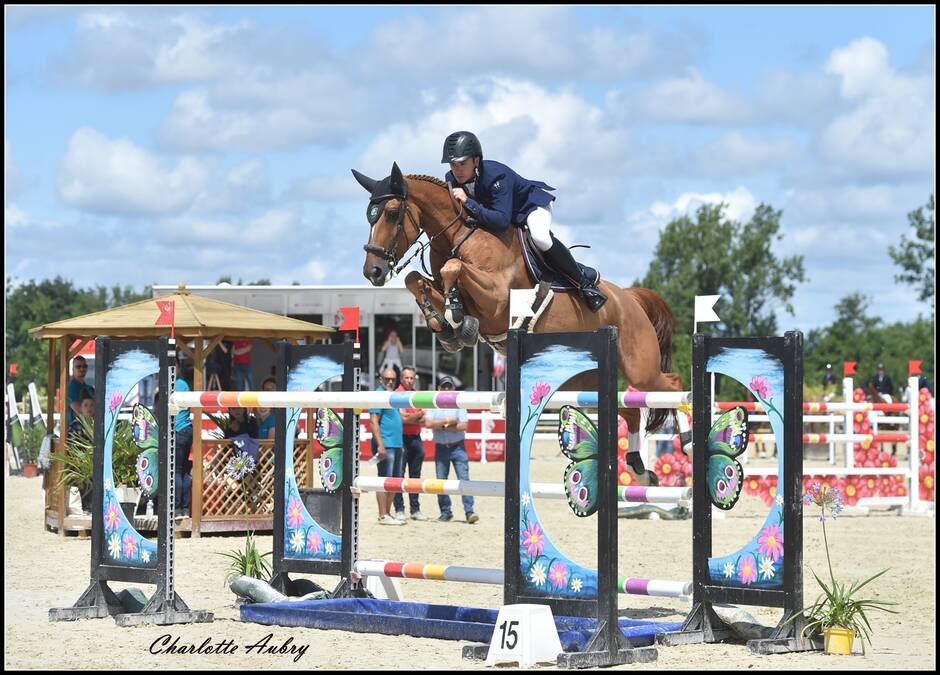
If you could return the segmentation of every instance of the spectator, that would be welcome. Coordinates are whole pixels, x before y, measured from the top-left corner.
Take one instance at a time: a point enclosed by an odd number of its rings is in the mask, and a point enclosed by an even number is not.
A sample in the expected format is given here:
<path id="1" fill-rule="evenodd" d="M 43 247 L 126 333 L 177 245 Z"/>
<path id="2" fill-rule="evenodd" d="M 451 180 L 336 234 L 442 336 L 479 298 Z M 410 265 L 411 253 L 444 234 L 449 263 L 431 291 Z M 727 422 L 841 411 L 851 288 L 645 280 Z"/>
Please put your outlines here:
<path id="1" fill-rule="evenodd" d="M 392 408 L 370 409 L 371 428 L 373 439 L 373 452 L 379 459 L 377 470 L 380 477 L 403 477 L 395 473 L 398 466 L 398 457 L 402 452 L 402 419 L 398 409 Z M 401 519 L 395 518 L 391 513 L 393 505 L 394 493 L 376 492 L 378 508 L 378 523 L 385 525 L 406 525 L 403 511 Z M 382 372 L 382 385 L 377 390 L 394 391 L 397 378 L 394 370 L 389 368 Z"/>
<path id="2" fill-rule="evenodd" d="M 176 446 L 175 467 L 175 482 L 176 502 L 174 506 L 179 515 L 190 515 L 192 484 L 192 478 L 191 474 L 192 464 L 191 454 L 193 439 L 193 430 L 190 409 L 182 409 L 175 417 Z M 186 362 L 179 367 L 179 375 L 176 380 L 176 391 L 192 391 L 189 382 L 193 375 L 193 362 Z"/>
<path id="3" fill-rule="evenodd" d="M 275 438 L 275 417 L 273 409 L 267 408 L 259 408 L 258 413 L 257 438 L 261 439 L 272 440 Z M 277 387 L 275 377 L 267 377 L 262 383 L 262 391 L 276 391 Z"/>
<path id="4" fill-rule="evenodd" d="M 381 351 L 383 355 L 381 369 L 389 368 L 393 368 L 397 376 L 401 374 L 402 369 L 401 354 L 404 348 L 396 330 L 391 330 L 388 335 L 386 340 L 382 346 Z"/>
<path id="5" fill-rule="evenodd" d="M 822 381 L 823 389 L 823 401 L 829 402 L 837 392 L 838 382 L 831 363 L 826 363 L 825 370 Z"/>
<path id="6" fill-rule="evenodd" d="M 257 421 L 254 416 L 247 412 L 245 408 L 241 407 L 233 407 L 229 409 L 229 421 L 225 431 L 225 438 L 231 438 L 245 434 L 252 438 L 258 438 L 258 426 Z"/>
<path id="7" fill-rule="evenodd" d="M 464 445 L 468 417 L 466 411 L 462 409 L 450 410 L 430 409 L 425 411 L 425 425 L 433 430 L 435 445 L 435 462 L 437 479 L 448 479 L 451 462 L 453 463 L 457 479 L 466 481 L 470 479 L 468 458 Z M 450 495 L 438 495 L 438 501 L 441 512 L 438 522 L 447 522 L 453 519 Z M 474 511 L 474 501 L 472 496 L 464 495 L 462 500 L 467 522 L 473 524 L 479 521 L 479 516 Z M 455 382 L 448 375 L 439 379 L 438 390 L 443 391 L 453 391 Z"/>
<path id="8" fill-rule="evenodd" d="M 232 352 L 233 374 L 235 382 L 235 389 L 245 391 L 252 391 L 254 388 L 252 367 L 251 362 L 252 340 L 243 339 L 241 340 L 234 340 L 232 344 Z"/>
<path id="9" fill-rule="evenodd" d="M 424 459 L 424 446 L 420 436 L 421 430 L 425 415 L 422 409 L 403 409 L 401 413 L 403 425 L 403 446 L 399 462 L 399 469 L 396 473 L 404 477 L 407 466 L 409 478 L 416 479 L 421 477 L 422 466 Z M 415 391 L 416 372 L 414 367 L 408 366 L 402 368 L 401 377 L 401 383 L 395 391 Z M 413 520 L 424 521 L 428 519 L 421 513 L 418 493 L 409 493 L 410 516 Z M 401 493 L 396 493 L 394 497 L 395 517 L 404 520 L 404 500 Z"/>
<path id="10" fill-rule="evenodd" d="M 876 373 L 871 382 L 871 385 L 880 396 L 884 402 L 889 403 L 893 402 L 894 393 L 892 379 L 886 374 L 884 364 L 878 362 Z"/>
<path id="11" fill-rule="evenodd" d="M 231 379 L 230 375 L 231 367 L 231 358 L 225 358 L 229 355 L 229 350 L 225 342 L 220 342 L 209 354 L 206 359 L 207 385 L 206 390 L 214 390 L 229 391 L 231 388 Z"/>
<path id="12" fill-rule="evenodd" d="M 918 390 L 925 389 L 929 392 L 931 396 L 933 395 L 932 388 L 925 374 L 920 374 L 918 378 Z"/>
<path id="13" fill-rule="evenodd" d="M 72 366 L 72 375 L 68 382 L 67 391 L 67 402 L 68 402 L 66 426 L 70 428 L 74 420 L 76 415 L 80 414 L 80 407 L 83 391 L 87 391 L 90 396 L 94 397 L 94 387 L 85 383 L 85 380 L 88 368 L 86 359 L 83 356 L 79 355 L 73 359 Z"/>
<path id="14" fill-rule="evenodd" d="M 82 389 L 81 398 L 79 405 L 79 412 L 69 427 L 69 434 L 85 435 L 85 429 L 82 423 L 82 417 L 88 423 L 93 423 L 94 417 L 94 399 L 87 389 Z"/>

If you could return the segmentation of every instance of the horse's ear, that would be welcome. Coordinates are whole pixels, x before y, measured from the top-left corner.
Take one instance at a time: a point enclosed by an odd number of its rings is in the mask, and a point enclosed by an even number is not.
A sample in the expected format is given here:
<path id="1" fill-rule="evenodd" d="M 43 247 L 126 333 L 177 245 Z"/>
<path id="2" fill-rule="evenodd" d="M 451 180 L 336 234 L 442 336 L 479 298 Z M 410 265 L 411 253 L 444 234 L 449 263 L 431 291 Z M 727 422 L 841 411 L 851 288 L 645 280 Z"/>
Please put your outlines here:
<path id="1" fill-rule="evenodd" d="M 377 183 L 377 181 L 368 177 L 352 168 L 352 173 L 357 182 L 371 195 Z"/>
<path id="2" fill-rule="evenodd" d="M 392 194 L 403 196 L 407 196 L 407 185 L 403 175 L 396 162 L 393 162 L 390 179 L 390 190 Z"/>

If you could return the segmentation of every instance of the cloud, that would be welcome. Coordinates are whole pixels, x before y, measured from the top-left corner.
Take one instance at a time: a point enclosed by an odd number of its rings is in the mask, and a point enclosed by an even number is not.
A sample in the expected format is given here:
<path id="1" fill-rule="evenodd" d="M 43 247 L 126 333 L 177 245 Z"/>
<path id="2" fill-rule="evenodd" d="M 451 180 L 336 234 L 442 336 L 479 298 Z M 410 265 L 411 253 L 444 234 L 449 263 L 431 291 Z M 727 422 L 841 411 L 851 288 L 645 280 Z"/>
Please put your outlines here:
<path id="1" fill-rule="evenodd" d="M 57 184 L 59 198 L 68 205 L 93 212 L 131 215 L 176 213 L 188 207 L 207 182 L 207 171 L 199 161 L 189 158 L 182 158 L 173 169 L 164 169 L 154 157 L 127 139 L 111 140 L 96 130 L 87 127 L 77 130 L 70 139 L 67 150 L 59 169 Z"/>
<path id="2" fill-rule="evenodd" d="M 202 192 L 193 207 L 193 211 L 203 213 L 248 213 L 256 209 L 268 206 L 271 202 L 271 184 L 265 159 L 255 158 L 243 162 L 230 169 L 221 185 L 214 185 Z"/>
<path id="3" fill-rule="evenodd" d="M 689 66 L 683 76 L 673 77 L 662 81 L 645 90 L 634 93 L 619 92 L 615 96 L 617 106 L 623 110 L 624 119 L 631 121 L 645 121 L 669 123 L 729 124 L 748 121 L 754 116 L 753 104 L 726 92 L 704 78 L 697 68 Z"/>
<path id="4" fill-rule="evenodd" d="M 169 84 L 200 81 L 223 75 L 244 57 L 238 56 L 238 42 L 250 24 L 226 25 L 208 25 L 190 13 L 177 12 L 167 16 L 166 12 L 149 9 L 123 9 L 101 8 L 84 12 L 79 19 L 74 41 L 54 65 L 55 76 L 62 84 L 111 91 L 136 90 Z"/>
<path id="5" fill-rule="evenodd" d="M 292 239 L 301 231 L 301 213 L 295 209 L 270 209 L 254 217 L 221 219 L 189 214 L 161 220 L 156 230 L 156 239 L 163 244 L 169 244 L 178 249 L 189 247 L 202 248 L 209 243 L 219 250 L 231 251 L 235 259 L 269 255 L 283 247 L 290 247 Z M 246 250 L 245 246 L 262 246 L 262 248 Z"/>
<path id="6" fill-rule="evenodd" d="M 22 210 L 13 202 L 5 203 L 5 226 L 11 228 L 23 227 L 29 224 L 31 220 L 27 213 Z"/>
<path id="7" fill-rule="evenodd" d="M 5 172 L 4 176 L 5 196 L 14 196 L 20 193 L 25 187 L 25 180 L 15 160 L 12 144 L 10 143 L 9 139 L 5 138 Z"/>
<path id="8" fill-rule="evenodd" d="M 343 202 L 354 201 L 361 202 L 367 193 L 363 189 L 354 179 L 351 173 L 347 171 L 339 175 L 316 175 L 294 181 L 285 193 L 286 197 L 296 200 L 310 200 L 320 202 Z"/>
<path id="9" fill-rule="evenodd" d="M 822 158 L 833 166 L 850 166 L 856 174 L 896 175 L 931 174 L 935 167 L 935 85 L 933 75 L 926 73 L 900 74 L 889 65 L 887 48 L 879 41 L 865 37 L 833 51 L 824 68 L 840 79 L 840 89 L 843 99 L 855 107 L 834 119 L 822 132 L 818 142 Z"/>
<path id="10" fill-rule="evenodd" d="M 747 137 L 738 132 L 729 132 L 702 147 L 696 154 L 696 159 L 701 175 L 734 175 L 767 171 L 781 169 L 800 155 L 800 149 L 792 139 L 786 138 L 779 139 Z"/>

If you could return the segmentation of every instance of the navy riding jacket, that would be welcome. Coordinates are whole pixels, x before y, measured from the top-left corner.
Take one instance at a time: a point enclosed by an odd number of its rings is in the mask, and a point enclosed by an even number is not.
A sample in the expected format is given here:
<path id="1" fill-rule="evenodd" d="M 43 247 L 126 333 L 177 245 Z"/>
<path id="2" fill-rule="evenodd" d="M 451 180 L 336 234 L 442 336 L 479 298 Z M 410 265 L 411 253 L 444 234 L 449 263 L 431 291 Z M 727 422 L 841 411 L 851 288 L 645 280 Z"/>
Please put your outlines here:
<path id="1" fill-rule="evenodd" d="M 504 164 L 491 160 L 483 160 L 474 188 L 474 194 L 468 196 L 465 206 L 470 213 L 485 229 L 495 232 L 503 232 L 511 225 L 519 225 L 524 224 L 529 214 L 537 207 L 547 207 L 556 198 L 546 191 L 555 189 L 542 181 L 531 181 L 521 176 Z M 458 184 L 452 172 L 448 170 L 445 179 L 457 188 Z"/>

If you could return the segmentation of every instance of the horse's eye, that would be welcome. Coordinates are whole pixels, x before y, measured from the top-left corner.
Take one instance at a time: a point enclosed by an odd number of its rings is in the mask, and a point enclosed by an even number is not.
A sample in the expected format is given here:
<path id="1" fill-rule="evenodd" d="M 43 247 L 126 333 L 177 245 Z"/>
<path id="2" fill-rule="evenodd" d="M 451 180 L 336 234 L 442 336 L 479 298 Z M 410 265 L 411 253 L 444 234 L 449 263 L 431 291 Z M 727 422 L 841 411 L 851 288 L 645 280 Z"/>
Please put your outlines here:
<path id="1" fill-rule="evenodd" d="M 397 209 L 391 209 L 386 212 L 386 219 L 393 220 L 397 220 L 399 213 Z"/>

